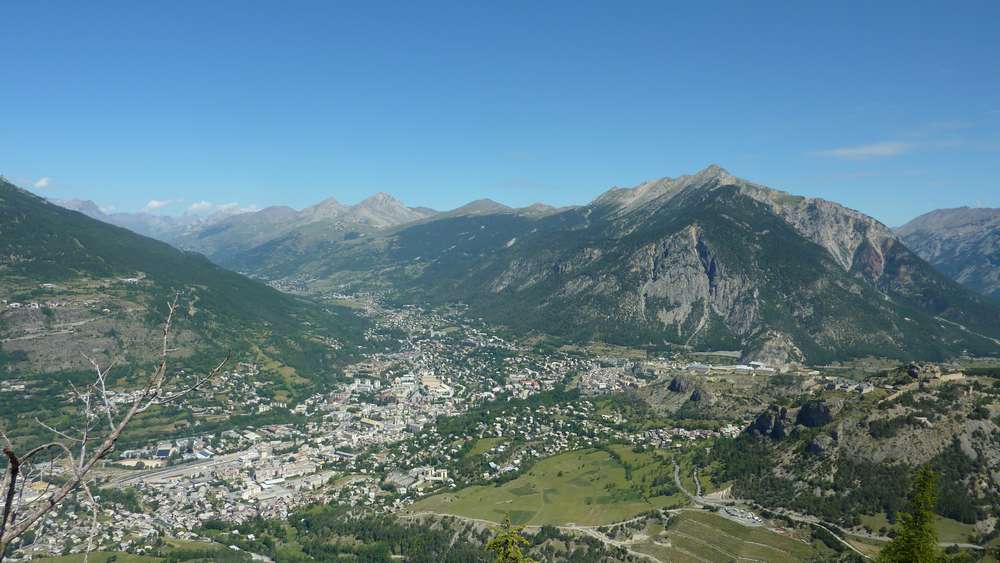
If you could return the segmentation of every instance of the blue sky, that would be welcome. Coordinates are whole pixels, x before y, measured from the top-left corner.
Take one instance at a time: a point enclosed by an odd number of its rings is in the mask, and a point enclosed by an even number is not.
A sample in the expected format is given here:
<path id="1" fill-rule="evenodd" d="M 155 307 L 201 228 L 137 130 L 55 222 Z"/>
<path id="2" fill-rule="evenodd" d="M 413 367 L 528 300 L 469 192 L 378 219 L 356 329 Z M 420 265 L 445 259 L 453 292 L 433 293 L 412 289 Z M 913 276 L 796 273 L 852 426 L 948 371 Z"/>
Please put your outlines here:
<path id="1" fill-rule="evenodd" d="M 801 194 L 836 200 L 894 225 L 934 208 L 971 205 L 1000 206 L 1000 2 L 584 2 L 145 2 L 9 2 L 0 3 L 4 47 L 0 51 L 0 173 L 51 198 L 81 197 L 122 210 L 137 210 L 156 200 L 159 212 L 180 213 L 196 204 L 287 205 L 301 207 L 331 196 L 351 204 L 376 191 L 390 192 L 409 204 L 447 209 L 484 196 L 515 206 L 541 201 L 559 205 L 586 202 L 613 185 L 630 186 L 647 179 L 693 172 L 714 161 L 742 177 Z"/>

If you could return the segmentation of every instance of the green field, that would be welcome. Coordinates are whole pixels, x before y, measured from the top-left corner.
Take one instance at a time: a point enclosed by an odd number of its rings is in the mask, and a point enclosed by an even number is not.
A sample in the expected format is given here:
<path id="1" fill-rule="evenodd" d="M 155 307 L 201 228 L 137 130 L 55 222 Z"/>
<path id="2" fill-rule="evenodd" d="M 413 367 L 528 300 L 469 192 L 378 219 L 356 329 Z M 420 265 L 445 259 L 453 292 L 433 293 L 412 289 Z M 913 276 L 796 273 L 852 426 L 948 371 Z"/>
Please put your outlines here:
<path id="1" fill-rule="evenodd" d="M 494 438 L 484 438 L 478 439 L 468 452 L 464 456 L 470 457 L 482 454 L 490 450 L 503 442 L 502 438 L 492 437 Z"/>
<path id="2" fill-rule="evenodd" d="M 774 562 L 792 562 L 813 559 L 825 549 L 805 542 L 800 538 L 784 536 L 761 528 L 746 527 L 712 513 L 693 510 L 685 510 L 674 516 L 666 530 L 660 525 L 649 526 L 644 532 L 647 540 L 634 543 L 630 546 L 632 550 L 648 554 L 665 561 L 688 562 L 752 560 Z"/>
<path id="3" fill-rule="evenodd" d="M 981 561 L 981 563 L 997 563 L 999 559 L 996 554 L 1000 553 L 1000 538 L 996 538 L 987 544 L 988 551 Z"/>
<path id="4" fill-rule="evenodd" d="M 672 466 L 648 453 L 637 454 L 624 447 L 614 447 L 622 461 L 615 460 L 605 451 L 589 449 L 562 454 L 540 461 L 525 474 L 500 486 L 472 486 L 456 492 L 436 495 L 415 503 L 411 510 L 454 515 L 499 522 L 508 514 L 516 524 L 547 525 L 597 525 L 617 522 L 656 508 L 681 505 L 686 502 L 682 495 L 643 497 L 647 484 Z M 625 462 L 631 465 L 631 480 L 626 479 Z"/>
<path id="5" fill-rule="evenodd" d="M 952 543 L 968 543 L 971 535 L 975 534 L 975 526 L 970 524 L 965 524 L 955 520 L 936 515 L 935 522 L 939 542 Z M 883 513 L 875 516 L 865 515 L 861 516 L 862 523 L 867 525 L 877 533 L 881 527 L 892 528 Z"/>

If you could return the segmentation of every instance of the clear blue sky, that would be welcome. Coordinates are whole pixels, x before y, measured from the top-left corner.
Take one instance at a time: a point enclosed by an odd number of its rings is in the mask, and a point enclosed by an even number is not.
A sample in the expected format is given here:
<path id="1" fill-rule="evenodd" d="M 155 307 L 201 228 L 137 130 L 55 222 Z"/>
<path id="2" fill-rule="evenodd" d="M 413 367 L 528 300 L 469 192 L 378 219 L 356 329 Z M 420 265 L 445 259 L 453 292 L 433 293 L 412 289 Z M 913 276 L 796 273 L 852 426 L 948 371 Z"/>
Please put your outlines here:
<path id="1" fill-rule="evenodd" d="M 141 209 L 151 200 L 176 202 L 159 210 L 178 213 L 197 202 L 306 206 L 330 195 L 350 204 L 376 191 L 388 191 L 409 204 L 448 209 L 481 196 L 518 206 L 540 201 L 559 205 L 585 202 L 611 186 L 691 172 L 715 161 L 739 176 L 798 193 L 837 200 L 895 225 L 932 208 L 979 204 L 1000 208 L 1000 2 L 682 2 L 254 2 L 58 2 L 9 0 L 1 3 L 0 173 L 51 197 L 82 197 L 123 210 Z"/>

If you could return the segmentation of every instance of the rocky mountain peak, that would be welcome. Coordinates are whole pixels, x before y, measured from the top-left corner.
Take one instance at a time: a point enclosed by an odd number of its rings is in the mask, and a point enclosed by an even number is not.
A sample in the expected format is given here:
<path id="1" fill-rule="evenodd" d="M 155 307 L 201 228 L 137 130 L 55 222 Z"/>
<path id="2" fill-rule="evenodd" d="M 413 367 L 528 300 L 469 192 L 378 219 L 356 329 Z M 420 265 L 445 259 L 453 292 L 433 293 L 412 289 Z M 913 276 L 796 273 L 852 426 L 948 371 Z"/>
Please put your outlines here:
<path id="1" fill-rule="evenodd" d="M 717 164 L 712 164 L 694 174 L 681 176 L 676 178 L 664 177 L 659 179 L 646 181 L 632 188 L 614 187 L 598 197 L 592 204 L 596 206 L 612 206 L 626 212 L 643 206 L 655 200 L 665 203 L 672 197 L 690 188 L 702 188 L 709 189 L 724 185 L 747 183 L 734 176 Z"/>
<path id="2" fill-rule="evenodd" d="M 82 213 L 92 218 L 103 220 L 105 214 L 101 211 L 99 207 L 95 202 L 88 200 L 83 200 L 82 199 L 52 199 L 51 202 L 61 207 Z"/>
<path id="3" fill-rule="evenodd" d="M 448 215 L 481 215 L 510 212 L 511 208 L 498 202 L 487 198 L 483 198 L 468 203 L 449 212 Z"/>
<path id="4" fill-rule="evenodd" d="M 330 197 L 318 203 L 303 210 L 302 215 L 310 220 L 315 221 L 326 219 L 338 216 L 346 212 L 349 208 L 334 198 Z"/>
<path id="5" fill-rule="evenodd" d="M 424 212 L 407 207 L 396 198 L 384 192 L 378 192 L 350 208 L 355 221 L 374 227 L 379 228 L 403 224 L 421 219 L 427 216 Z"/>
<path id="6" fill-rule="evenodd" d="M 361 201 L 356 207 L 365 208 L 377 208 L 381 209 L 405 207 L 400 201 L 391 195 L 385 192 L 379 192 Z"/>
<path id="7" fill-rule="evenodd" d="M 694 175 L 690 177 L 692 184 L 698 183 L 702 183 L 710 181 L 718 181 L 721 183 L 732 183 L 738 179 L 720 166 L 713 163 L 698 172 Z"/>
<path id="8" fill-rule="evenodd" d="M 535 216 L 539 216 L 551 214 L 557 212 L 558 209 L 550 205 L 539 203 L 535 203 L 525 207 L 517 209 L 518 213 Z"/>
<path id="9" fill-rule="evenodd" d="M 994 229 L 1000 226 L 1000 208 L 986 208 L 960 207 L 949 209 L 940 209 L 929 212 L 914 219 L 896 230 L 897 234 L 904 238 L 923 232 L 949 231 L 953 233 L 972 233 L 981 232 L 985 227 Z"/>
<path id="10" fill-rule="evenodd" d="M 1000 209 L 963 207 L 937 210 L 920 216 L 895 231 L 907 246 L 942 272 L 969 288 L 1000 300 Z"/>

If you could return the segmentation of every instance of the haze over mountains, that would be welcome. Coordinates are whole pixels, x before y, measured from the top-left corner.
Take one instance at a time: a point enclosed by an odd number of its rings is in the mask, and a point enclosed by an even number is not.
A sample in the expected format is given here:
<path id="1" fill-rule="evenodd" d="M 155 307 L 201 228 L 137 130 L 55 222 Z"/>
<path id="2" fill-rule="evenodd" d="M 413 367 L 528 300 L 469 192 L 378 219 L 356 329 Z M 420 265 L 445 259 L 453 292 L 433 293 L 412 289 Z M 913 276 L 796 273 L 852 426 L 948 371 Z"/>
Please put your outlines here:
<path id="1" fill-rule="evenodd" d="M 746 357 L 777 363 L 826 361 L 863 356 L 942 358 L 964 353 L 988 354 L 1000 351 L 1000 308 L 942 275 L 906 247 L 889 228 L 864 214 L 825 200 L 799 197 L 743 180 L 714 165 L 692 175 L 648 181 L 633 188 L 613 188 L 585 206 L 557 210 L 541 204 L 517 210 L 483 199 L 446 213 L 408 207 L 384 192 L 349 207 L 331 198 L 301 211 L 279 206 L 181 226 L 160 235 L 177 246 L 204 253 L 220 265 L 267 279 L 304 282 L 312 292 L 332 288 L 381 289 L 403 301 L 464 302 L 485 318 L 517 328 L 577 340 L 599 340 L 634 345 L 743 350 Z M 985 239 L 976 248 L 991 248 Z M 904 236 L 916 229 L 900 229 Z"/>
<path id="2" fill-rule="evenodd" d="M 515 212 L 540 216 L 557 210 L 540 202 L 518 210 L 488 199 L 479 199 L 449 211 L 441 212 L 425 207 L 408 207 L 390 194 L 380 192 L 354 205 L 343 204 L 332 197 L 301 210 L 285 206 L 273 206 L 257 211 L 242 210 L 237 206 L 225 207 L 209 215 L 194 214 L 168 215 L 143 212 L 104 212 L 94 201 L 74 199 L 51 199 L 55 204 L 188 250 L 194 250 L 220 260 L 290 233 L 325 240 L 337 240 L 361 236 L 383 229 L 431 218 Z"/>
<path id="3" fill-rule="evenodd" d="M 169 242 L 187 232 L 201 228 L 233 215 L 245 212 L 237 206 L 226 206 L 213 213 L 207 215 L 191 213 L 179 215 L 168 215 L 151 213 L 142 211 L 134 212 L 121 212 L 105 211 L 93 201 L 76 199 L 51 199 L 53 203 L 65 208 L 80 212 L 92 218 L 121 227 L 146 236 Z"/>

